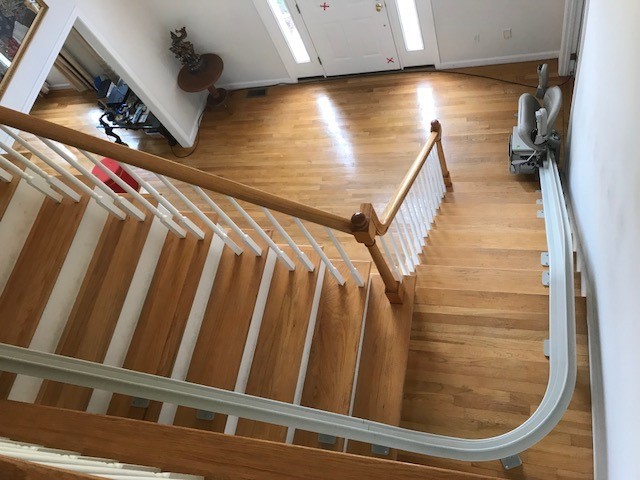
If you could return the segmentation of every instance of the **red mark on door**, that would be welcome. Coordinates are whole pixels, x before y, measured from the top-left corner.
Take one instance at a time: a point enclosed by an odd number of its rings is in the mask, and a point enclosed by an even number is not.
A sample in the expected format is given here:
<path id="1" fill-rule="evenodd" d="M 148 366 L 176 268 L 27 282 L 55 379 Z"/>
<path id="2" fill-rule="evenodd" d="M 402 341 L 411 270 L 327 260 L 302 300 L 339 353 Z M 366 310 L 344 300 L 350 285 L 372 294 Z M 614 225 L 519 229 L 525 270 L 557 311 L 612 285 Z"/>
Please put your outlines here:
<path id="1" fill-rule="evenodd" d="M 387 62 L 388 63 L 395 63 L 395 61 L 393 57 L 388 57 L 386 58 Z"/>
<path id="2" fill-rule="evenodd" d="M 325 2 L 319 6 L 325 11 L 331 6 Z"/>

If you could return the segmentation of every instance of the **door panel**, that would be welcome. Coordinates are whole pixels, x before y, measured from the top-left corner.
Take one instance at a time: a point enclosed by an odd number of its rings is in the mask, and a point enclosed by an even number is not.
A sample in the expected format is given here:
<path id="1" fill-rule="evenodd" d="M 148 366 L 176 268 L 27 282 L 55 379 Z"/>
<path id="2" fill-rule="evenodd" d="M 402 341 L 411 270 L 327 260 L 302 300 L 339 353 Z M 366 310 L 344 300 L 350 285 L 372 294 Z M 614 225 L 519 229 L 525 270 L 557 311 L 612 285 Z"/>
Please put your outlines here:
<path id="1" fill-rule="evenodd" d="M 328 76 L 399 69 L 400 65 L 391 29 L 386 6 L 383 0 L 329 0 L 322 2 L 315 0 L 299 0 L 298 4 L 308 30 Z M 375 8 L 378 2 L 381 6 L 380 12 Z"/>

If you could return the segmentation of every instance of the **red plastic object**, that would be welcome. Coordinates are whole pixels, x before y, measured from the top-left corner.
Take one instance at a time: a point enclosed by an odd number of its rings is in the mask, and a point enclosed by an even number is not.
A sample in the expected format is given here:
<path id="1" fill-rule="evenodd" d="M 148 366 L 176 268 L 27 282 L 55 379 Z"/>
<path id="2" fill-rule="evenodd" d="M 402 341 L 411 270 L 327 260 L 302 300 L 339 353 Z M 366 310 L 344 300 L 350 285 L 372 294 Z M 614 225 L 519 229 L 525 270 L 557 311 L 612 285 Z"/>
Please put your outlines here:
<path id="1" fill-rule="evenodd" d="M 114 173 L 135 190 L 139 192 L 140 186 L 127 172 L 126 173 L 117 161 L 109 158 L 102 158 L 101 164 Z M 103 170 L 96 166 L 92 169 L 92 172 L 98 179 L 104 183 L 116 193 L 125 193 L 125 190 L 109 177 Z"/>

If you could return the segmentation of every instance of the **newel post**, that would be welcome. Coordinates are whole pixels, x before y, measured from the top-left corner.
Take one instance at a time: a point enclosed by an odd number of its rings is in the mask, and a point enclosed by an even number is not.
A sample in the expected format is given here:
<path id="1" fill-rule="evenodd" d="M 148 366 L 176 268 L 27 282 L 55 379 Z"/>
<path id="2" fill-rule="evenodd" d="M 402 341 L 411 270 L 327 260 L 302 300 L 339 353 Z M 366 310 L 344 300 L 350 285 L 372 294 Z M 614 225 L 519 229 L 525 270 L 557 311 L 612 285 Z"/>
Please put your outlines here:
<path id="1" fill-rule="evenodd" d="M 370 204 L 363 204 L 361 207 L 362 211 L 354 214 L 351 219 L 353 230 L 353 234 L 357 242 L 365 245 L 368 249 L 385 286 L 385 293 L 390 303 L 399 304 L 403 303 L 403 290 L 400 282 L 396 280 L 386 260 L 382 254 L 376 243 L 376 231 L 374 223 L 370 220 L 373 209 Z"/>
<path id="2" fill-rule="evenodd" d="M 450 192 L 453 189 L 449 171 L 448 170 L 444 153 L 441 140 L 442 136 L 442 126 L 438 120 L 433 120 L 431 123 L 431 132 L 437 133 L 436 143 L 440 165 L 442 172 L 443 178 L 445 185 Z"/>

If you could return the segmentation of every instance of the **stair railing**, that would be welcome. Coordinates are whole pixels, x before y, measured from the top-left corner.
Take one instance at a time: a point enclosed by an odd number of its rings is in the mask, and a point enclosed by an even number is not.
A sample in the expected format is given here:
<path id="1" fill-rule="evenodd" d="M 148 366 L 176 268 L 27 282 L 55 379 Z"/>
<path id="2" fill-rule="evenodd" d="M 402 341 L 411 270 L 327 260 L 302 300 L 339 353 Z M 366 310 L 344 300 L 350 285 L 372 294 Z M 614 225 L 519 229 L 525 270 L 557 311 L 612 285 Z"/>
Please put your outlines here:
<path id="1" fill-rule="evenodd" d="M 80 200 L 75 190 L 83 191 L 121 220 L 130 215 L 141 221 L 146 217 L 137 204 L 156 217 L 172 232 L 181 237 L 191 234 L 202 240 L 206 233 L 146 179 L 154 176 L 171 195 L 177 197 L 200 222 L 217 235 L 239 256 L 247 247 L 254 255 L 262 255 L 262 249 L 254 239 L 258 238 L 272 250 L 288 270 L 294 270 L 298 264 L 310 271 L 315 266 L 297 246 L 290 235 L 271 212 L 277 212 L 290 216 L 294 224 L 339 284 L 344 285 L 347 280 L 338 270 L 303 221 L 321 226 L 329 241 L 349 268 L 351 280 L 361 287 L 366 285 L 333 231 L 345 233 L 366 246 L 384 283 L 387 296 L 392 303 L 403 303 L 402 279 L 414 271 L 429 231 L 446 190 L 451 184 L 441 143 L 442 129 L 438 121 L 432 122 L 430 136 L 380 217 L 370 203 L 362 204 L 359 211 L 349 218 L 291 200 L 147 153 L 116 144 L 0 106 L 0 129 L 60 175 L 62 180 L 57 179 L 8 146 L 0 143 L 0 147 L 26 165 L 27 169 L 43 177 L 44 181 L 36 185 L 60 202 L 60 192 L 67 195 L 75 194 L 74 201 Z M 136 204 L 125 197 L 116 194 L 85 167 L 67 147 L 74 147 L 92 164 L 100 169 L 136 200 Z M 96 155 L 115 160 L 155 201 L 155 205 L 101 165 Z M 88 182 L 84 182 L 62 167 L 60 163 L 12 130 L 12 128 L 35 135 L 45 146 L 82 175 Z M 221 194 L 254 233 L 255 237 L 242 230 L 238 225 L 211 197 L 206 191 Z M 201 200 L 218 214 L 221 224 L 213 223 L 190 198 L 187 193 L 176 186 L 176 181 L 186 183 Z M 239 202 L 241 201 L 257 206 L 265 216 L 267 225 L 260 225 Z M 272 238 L 264 228 L 273 228 L 291 248 L 293 259 Z M 33 177 L 0 156 L 0 169 L 8 162 L 10 171 Z M 239 244 L 226 233 L 225 226 L 241 239 Z M 69 187 L 65 182 L 72 184 L 76 190 Z"/>

